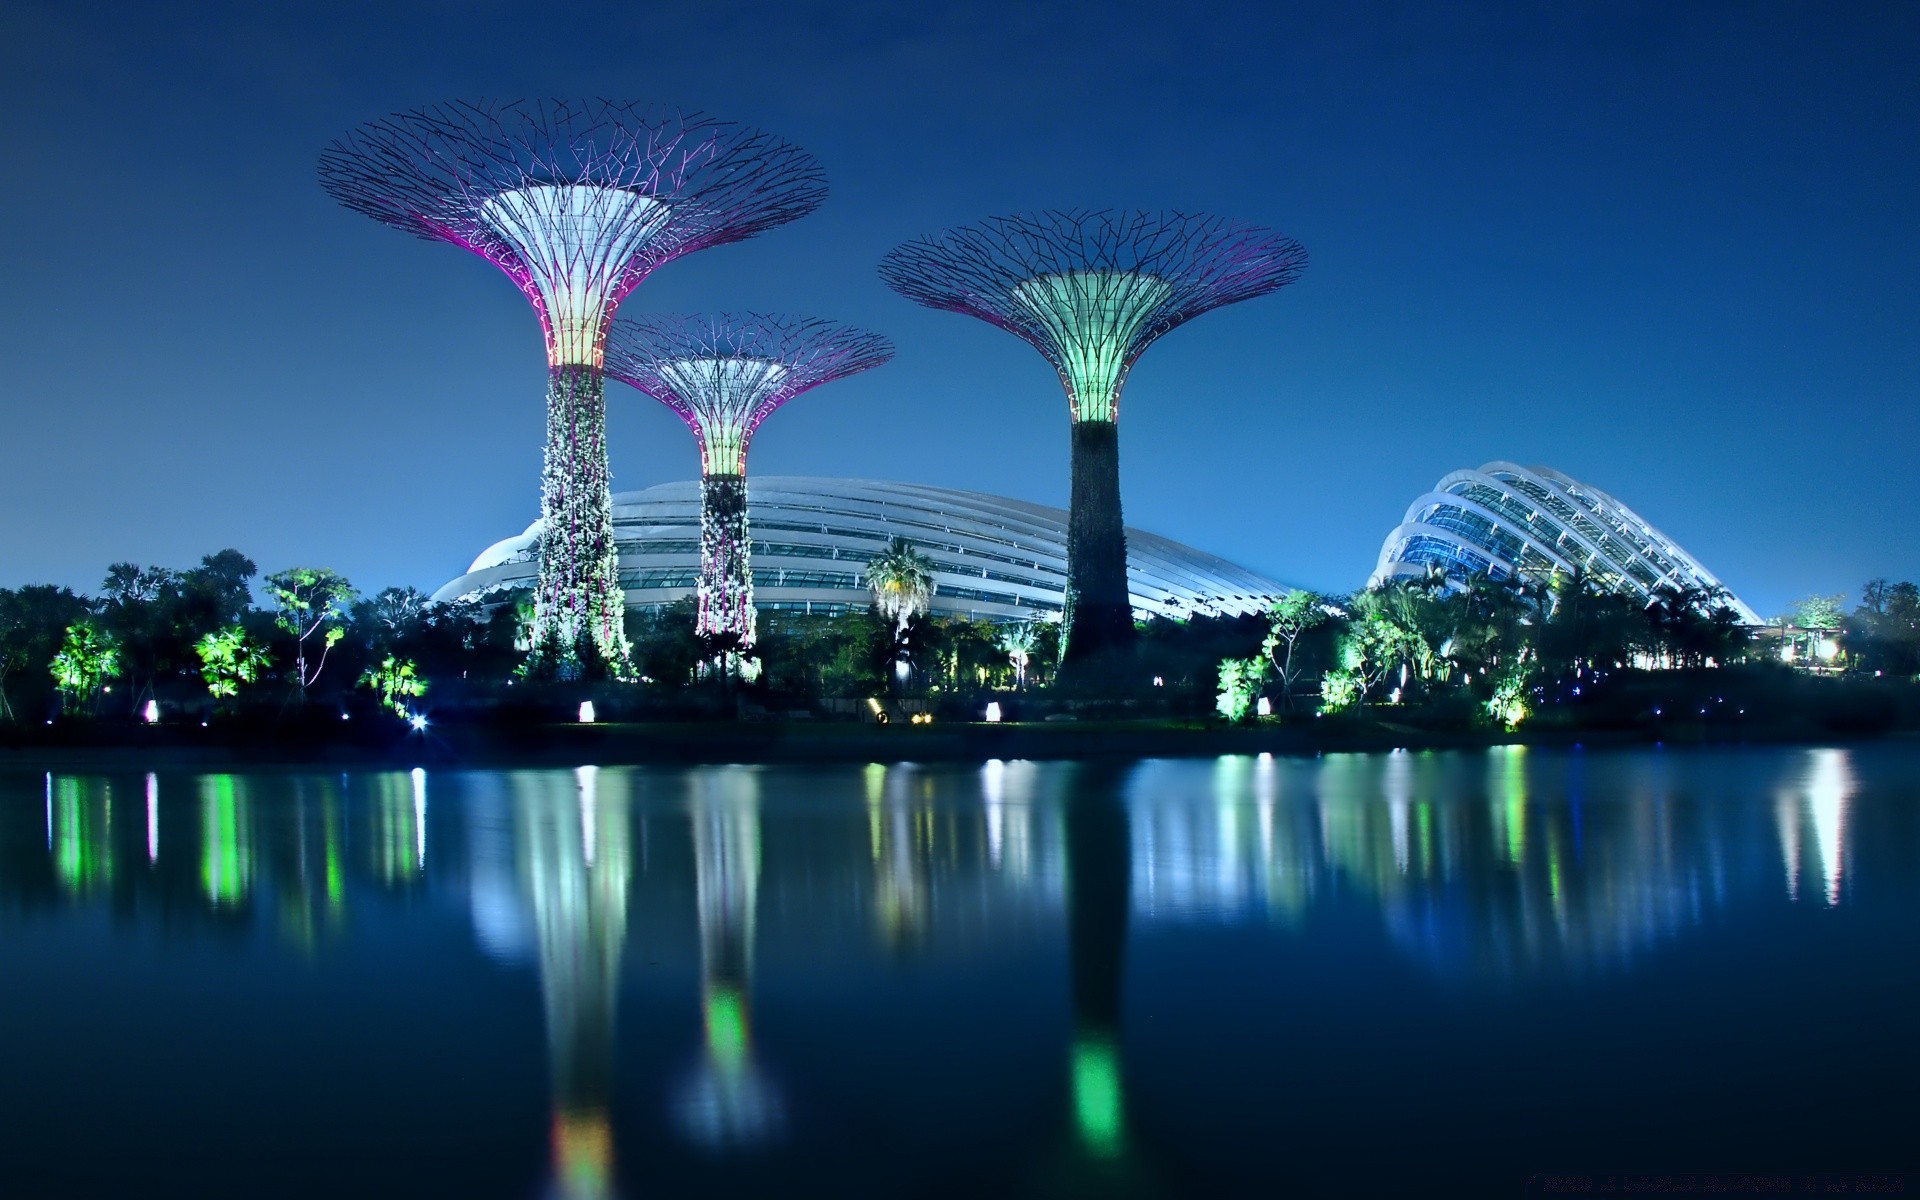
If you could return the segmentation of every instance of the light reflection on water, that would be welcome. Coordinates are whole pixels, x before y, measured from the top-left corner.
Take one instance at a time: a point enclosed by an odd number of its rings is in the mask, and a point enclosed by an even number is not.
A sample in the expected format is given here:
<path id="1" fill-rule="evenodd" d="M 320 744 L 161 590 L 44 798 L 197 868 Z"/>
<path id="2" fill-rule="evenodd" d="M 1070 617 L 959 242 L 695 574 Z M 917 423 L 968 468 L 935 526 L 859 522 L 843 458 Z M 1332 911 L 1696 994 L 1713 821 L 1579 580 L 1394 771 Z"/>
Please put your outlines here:
<path id="1" fill-rule="evenodd" d="M 1227 758 L 1124 765 L 991 761 L 982 766 L 44 777 L 45 838 L 20 819 L 32 791 L 0 780 L 0 943 L 51 915 L 57 921 L 103 906 L 132 928 L 202 922 L 242 939 L 248 961 L 269 972 L 281 946 L 324 971 L 375 932 L 381 942 L 444 951 L 445 927 L 422 913 L 459 913 L 466 943 L 511 974 L 530 971 L 537 981 L 545 1040 L 546 1163 L 539 1171 L 551 1191 L 576 1198 L 643 1190 L 663 1138 L 692 1163 L 784 1155 L 802 1180 L 811 1162 L 806 1104 L 861 1091 L 856 1081 L 820 1077 L 805 1018 L 855 1010 L 917 1054 L 970 1046 L 970 1021 L 994 1019 L 1016 998 L 1028 1026 L 1056 1030 L 1052 1064 L 1026 1058 L 966 1067 L 967 1115 L 1010 1177 L 1022 1156 L 1051 1164 L 1021 1177 L 1180 1190 L 1188 1152 L 1167 1130 L 1142 1138 L 1137 1111 L 1182 1104 L 1169 1080 L 1142 1082 L 1129 1055 L 1166 1030 L 1132 1017 L 1130 992 L 1162 986 L 1168 947 L 1218 960 L 1322 946 L 1308 982 L 1289 978 L 1274 987 L 1338 989 L 1342 959 L 1374 936 L 1350 932 L 1327 951 L 1325 928 L 1374 929 L 1388 953 L 1431 981 L 1437 996 L 1511 996 L 1629 972 L 1736 911 L 1786 903 L 1844 911 L 1853 901 L 1860 750 L 1586 754 L 1511 747 L 1476 753 L 1337 754 L 1318 759 Z M 1005 1098 L 1060 1096 L 1060 1141 L 1017 1123 L 999 1128 L 991 1115 Z M 919 1105 L 940 1078 L 892 1079 L 897 1102 Z M 656 1016 L 654 1025 L 622 1026 L 623 989 Z M 618 1064 L 643 1053 L 650 1079 L 620 1078 Z M 351 1021 L 312 1033 L 350 1047 Z M 1266 941 L 1213 943 L 1207 929 L 1257 935 Z M 622 1146 L 650 1146 L 650 1159 L 629 1163 Z M 673 1005 L 692 1004 L 694 1023 L 672 1021 Z M 1912 752 L 1880 774 L 1905 779 Z M 1234 1163 L 1210 1164 L 1222 1179 L 1242 1178 Z M 1222 997 L 1222 1005 L 1262 1003 L 1258 994 Z"/>

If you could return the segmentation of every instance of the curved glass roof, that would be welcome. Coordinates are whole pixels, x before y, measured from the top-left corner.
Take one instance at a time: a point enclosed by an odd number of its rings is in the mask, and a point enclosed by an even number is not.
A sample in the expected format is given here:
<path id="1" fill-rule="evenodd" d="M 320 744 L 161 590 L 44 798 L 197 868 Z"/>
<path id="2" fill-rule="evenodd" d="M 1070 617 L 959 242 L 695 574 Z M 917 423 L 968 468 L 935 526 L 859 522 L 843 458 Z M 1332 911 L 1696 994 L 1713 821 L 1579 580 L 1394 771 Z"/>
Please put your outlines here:
<path id="1" fill-rule="evenodd" d="M 932 611 L 996 620 L 1034 619 L 1060 612 L 1066 579 L 1066 511 L 981 493 L 893 482 L 766 475 L 748 479 L 753 585 L 757 609 L 833 613 L 868 607 L 864 566 L 895 537 L 904 537 L 935 563 Z M 655 608 L 693 594 L 698 567 L 700 489 L 697 481 L 682 481 L 613 496 L 613 514 L 621 577 L 629 607 Z M 1127 530 L 1129 588 L 1137 617 L 1256 613 L 1292 588 L 1215 556 L 1131 527 Z M 491 601 L 535 583 L 541 527 L 537 521 L 522 533 L 485 549 L 464 574 L 433 594 L 440 601 L 469 596 Z"/>
<path id="2" fill-rule="evenodd" d="M 1383 544 L 1369 585 L 1397 576 L 1421 574 L 1434 565 L 1456 578 L 1483 572 L 1498 580 L 1519 576 L 1539 580 L 1580 568 L 1602 589 L 1632 593 L 1648 601 L 1656 588 L 1667 585 L 1726 590 L 1719 580 L 1693 557 L 1610 494 L 1550 469 L 1494 460 L 1475 470 L 1454 471 L 1414 502 Z M 1757 613 L 1728 590 L 1727 601 L 1747 624 L 1762 624 Z"/>

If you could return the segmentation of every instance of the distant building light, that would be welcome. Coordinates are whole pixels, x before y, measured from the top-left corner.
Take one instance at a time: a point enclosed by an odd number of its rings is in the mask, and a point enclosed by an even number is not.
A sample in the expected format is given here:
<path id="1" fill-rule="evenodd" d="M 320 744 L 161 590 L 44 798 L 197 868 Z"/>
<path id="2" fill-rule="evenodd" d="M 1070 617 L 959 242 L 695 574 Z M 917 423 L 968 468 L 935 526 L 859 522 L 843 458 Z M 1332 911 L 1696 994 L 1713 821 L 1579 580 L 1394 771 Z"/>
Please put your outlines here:
<path id="1" fill-rule="evenodd" d="M 159 719 L 159 708 L 156 700 L 151 699 L 145 703 L 143 711 L 143 718 L 146 723 L 151 724 L 157 723 Z"/>
<path id="2" fill-rule="evenodd" d="M 1258 698 L 1256 706 L 1256 715 L 1262 717 L 1267 717 L 1272 715 L 1272 707 L 1271 698 L 1264 696 Z"/>
<path id="3" fill-rule="evenodd" d="M 596 722 L 596 714 L 594 702 L 590 700 L 581 702 L 578 711 L 578 722 L 584 724 L 591 724 Z"/>
<path id="4" fill-rule="evenodd" d="M 995 701 L 987 703 L 984 716 L 985 721 L 991 723 L 999 723 L 1002 719 L 1002 711 L 999 702 Z"/>

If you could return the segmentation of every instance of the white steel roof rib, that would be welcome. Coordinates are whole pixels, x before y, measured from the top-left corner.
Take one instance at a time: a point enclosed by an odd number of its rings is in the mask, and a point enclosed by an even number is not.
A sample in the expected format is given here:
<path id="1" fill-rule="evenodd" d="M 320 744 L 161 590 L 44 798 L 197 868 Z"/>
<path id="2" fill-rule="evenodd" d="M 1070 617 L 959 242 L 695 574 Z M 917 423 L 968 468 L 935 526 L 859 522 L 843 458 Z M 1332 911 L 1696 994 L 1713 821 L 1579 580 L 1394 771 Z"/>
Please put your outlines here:
<path id="1" fill-rule="evenodd" d="M 749 523 L 756 606 L 763 610 L 834 612 L 867 607 L 864 566 L 893 537 L 904 537 L 935 562 L 933 612 L 1002 621 L 1044 618 L 1059 613 L 1066 579 L 1066 511 L 982 493 L 885 481 L 772 476 L 748 477 Z M 657 607 L 692 594 L 697 571 L 700 499 L 697 483 L 687 480 L 614 496 L 615 542 L 628 606 Z M 1129 586 L 1138 616 L 1236 615 L 1258 613 L 1292 588 L 1224 560 L 1144 531 L 1128 529 Z M 435 592 L 436 601 L 471 596 L 492 602 L 531 585 L 538 571 L 539 523 L 486 549 L 463 575 Z"/>
<path id="2" fill-rule="evenodd" d="M 1760 616 L 1679 545 L 1607 492 L 1553 470 L 1496 460 L 1475 469 L 1450 472 L 1431 490 L 1418 497 L 1383 543 L 1369 585 L 1424 571 L 1429 564 L 1438 565 L 1457 578 L 1468 568 L 1459 555 L 1470 555 L 1485 561 L 1489 572 L 1500 578 L 1523 573 L 1527 568 L 1495 545 L 1499 534 L 1511 534 L 1519 544 L 1547 561 L 1552 572 L 1571 571 L 1582 564 L 1616 589 L 1650 601 L 1654 589 L 1667 584 L 1726 591 L 1727 602 L 1746 624 L 1761 624 Z M 1446 510 L 1477 517 L 1491 526 L 1482 537 L 1435 523 Z M 1529 512 L 1525 520 L 1467 493 L 1478 487 L 1489 489 Z M 1450 546 L 1459 556 L 1428 548 Z M 1548 525 L 1559 535 L 1546 537 Z"/>

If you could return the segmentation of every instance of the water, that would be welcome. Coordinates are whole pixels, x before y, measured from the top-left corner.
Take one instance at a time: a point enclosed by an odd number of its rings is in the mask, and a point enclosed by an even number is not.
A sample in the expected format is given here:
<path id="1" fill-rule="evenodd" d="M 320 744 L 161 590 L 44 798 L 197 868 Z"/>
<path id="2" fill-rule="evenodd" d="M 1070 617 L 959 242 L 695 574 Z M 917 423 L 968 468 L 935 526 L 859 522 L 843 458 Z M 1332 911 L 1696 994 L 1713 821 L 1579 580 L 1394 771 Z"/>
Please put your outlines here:
<path id="1" fill-rule="evenodd" d="M 28 1196 L 1047 1195 L 1513 1195 L 1540 1173 L 1887 1171 L 1913 1168 L 1910 1093 L 1920 1059 L 1920 746 L 1434 753 L 1140 762 L 531 771 L 0 776 L 0 1194 Z"/>

